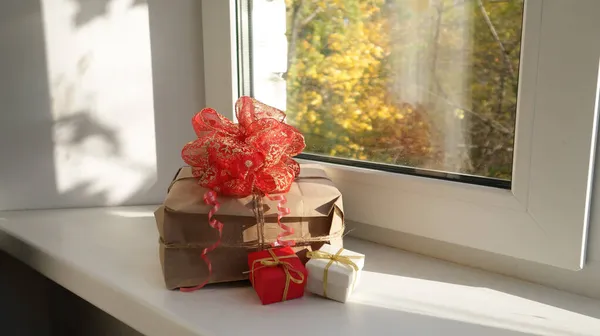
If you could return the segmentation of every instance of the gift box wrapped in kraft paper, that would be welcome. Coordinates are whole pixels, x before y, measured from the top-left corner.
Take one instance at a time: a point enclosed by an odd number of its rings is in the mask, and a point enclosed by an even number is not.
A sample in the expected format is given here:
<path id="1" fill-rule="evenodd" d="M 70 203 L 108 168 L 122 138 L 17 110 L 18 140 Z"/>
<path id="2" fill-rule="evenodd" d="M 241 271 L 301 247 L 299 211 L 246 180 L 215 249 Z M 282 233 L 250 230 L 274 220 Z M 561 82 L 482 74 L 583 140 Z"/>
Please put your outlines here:
<path id="1" fill-rule="evenodd" d="M 162 268 L 166 287 L 172 289 L 197 286 L 203 282 L 216 283 L 248 279 L 248 253 L 271 247 L 282 230 L 277 224 L 277 208 L 278 202 L 254 195 L 239 198 L 218 196 L 219 209 L 213 217 L 223 224 L 221 240 L 216 248 L 207 254 L 212 266 L 212 273 L 208 271 L 207 263 L 200 257 L 203 250 L 215 244 L 219 239 L 219 232 L 209 225 L 208 214 L 212 207 L 206 204 L 203 199 L 207 190 L 199 185 L 193 175 L 190 167 L 182 167 L 172 182 L 164 203 L 155 213 L 160 239 L 159 245 Z M 301 164 L 300 173 L 285 196 L 290 213 L 281 219 L 282 223 L 292 228 L 294 233 L 284 238 L 295 241 L 294 251 L 298 252 L 299 257 L 304 261 L 306 252 L 319 249 L 325 242 L 337 248 L 342 247 L 342 236 L 344 231 L 342 198 L 340 193 L 319 165 L 312 164 Z"/>

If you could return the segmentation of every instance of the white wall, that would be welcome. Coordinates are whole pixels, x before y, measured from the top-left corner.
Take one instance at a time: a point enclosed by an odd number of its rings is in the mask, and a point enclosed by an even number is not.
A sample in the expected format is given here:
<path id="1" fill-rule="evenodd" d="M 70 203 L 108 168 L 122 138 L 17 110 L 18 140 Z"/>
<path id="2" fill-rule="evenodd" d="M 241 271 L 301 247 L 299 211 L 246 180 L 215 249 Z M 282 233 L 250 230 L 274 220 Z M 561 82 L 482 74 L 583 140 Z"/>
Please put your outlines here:
<path id="1" fill-rule="evenodd" d="M 181 148 L 194 137 L 190 122 L 191 116 L 204 106 L 202 40 L 200 2 L 191 0 L 166 1 L 154 0 L 11 0 L 0 2 L 0 155 L 0 210 L 11 209 L 73 207 L 107 205 L 160 203 L 175 169 L 183 164 L 179 155 Z"/>
<path id="2" fill-rule="evenodd" d="M 204 83 L 200 0 L 1 0 L 0 5 L 0 210 L 86 206 L 109 204 L 154 204 L 160 202 L 173 175 L 182 162 L 179 155 L 182 146 L 194 136 L 190 123 L 191 115 L 204 106 Z M 6 335 L 63 335 L 69 332 L 80 335 L 140 335 L 133 330 L 0 251 L 0 326 Z"/>
<path id="3" fill-rule="evenodd" d="M 115 204 L 159 203 L 176 168 L 182 164 L 179 154 L 181 147 L 194 136 L 188 121 L 193 114 L 205 105 L 200 1 L 194 0 L 41 0 L 7 0 L 0 3 L 0 209 L 44 208 Z M 600 299 L 600 197 L 594 196 L 588 265 L 581 272 L 573 272 L 358 224 L 353 235 L 433 256 L 487 269 Z M 57 116 L 78 114 L 73 127 L 67 127 L 63 138 L 57 136 Z M 61 89 L 58 78 L 73 83 L 70 90 Z M 600 177 L 596 176 L 595 190 L 600 190 Z M 67 147 L 64 138 L 77 140 Z M 80 61 L 90 50 L 93 56 Z M 114 143 L 119 143 L 119 150 L 114 150 Z M 95 125 L 99 120 L 107 127 Z M 81 75 L 80 68 L 89 69 Z"/>

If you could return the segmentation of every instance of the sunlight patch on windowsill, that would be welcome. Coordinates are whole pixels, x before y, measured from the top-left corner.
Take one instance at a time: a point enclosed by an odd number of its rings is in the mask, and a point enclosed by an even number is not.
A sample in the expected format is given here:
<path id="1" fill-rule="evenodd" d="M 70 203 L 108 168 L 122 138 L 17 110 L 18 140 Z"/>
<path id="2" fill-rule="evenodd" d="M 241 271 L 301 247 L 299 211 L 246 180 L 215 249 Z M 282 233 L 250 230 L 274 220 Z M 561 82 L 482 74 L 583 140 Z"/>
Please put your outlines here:
<path id="1" fill-rule="evenodd" d="M 467 323 L 509 330 L 538 334 L 548 334 L 575 335 L 568 330 L 565 330 L 563 326 L 572 324 L 596 326 L 600 329 L 600 321 L 592 317 L 568 311 L 527 299 L 482 287 L 476 287 L 373 272 L 363 271 L 362 278 L 365 282 L 379 284 L 366 288 L 359 286 L 349 301 L 366 305 Z"/>
<path id="2" fill-rule="evenodd" d="M 141 218 L 154 217 L 154 213 L 150 211 L 139 211 L 119 210 L 112 210 L 108 212 L 112 215 L 128 218 Z"/>

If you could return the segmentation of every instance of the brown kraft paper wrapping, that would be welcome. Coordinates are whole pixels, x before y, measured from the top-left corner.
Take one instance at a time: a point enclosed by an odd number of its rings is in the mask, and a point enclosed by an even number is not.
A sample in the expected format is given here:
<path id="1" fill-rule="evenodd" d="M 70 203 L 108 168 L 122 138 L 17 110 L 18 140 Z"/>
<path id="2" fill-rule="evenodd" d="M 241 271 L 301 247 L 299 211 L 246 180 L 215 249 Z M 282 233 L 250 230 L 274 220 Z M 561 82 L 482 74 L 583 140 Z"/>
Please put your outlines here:
<path id="1" fill-rule="evenodd" d="M 190 167 L 182 167 L 175 177 L 163 205 L 156 210 L 155 216 L 160 237 L 159 247 L 160 259 L 167 289 L 196 286 L 202 282 L 209 276 L 207 266 L 200 256 L 203 249 L 213 244 L 218 238 L 218 232 L 208 225 L 208 212 L 212 208 L 204 203 L 203 197 L 207 189 L 200 187 L 192 176 Z M 342 248 L 342 237 L 344 228 L 342 198 L 340 192 L 327 177 L 323 169 L 316 164 L 302 164 L 300 174 L 286 195 L 287 202 L 285 206 L 291 209 L 290 215 L 283 217 L 282 222 L 294 229 L 294 234 L 284 237 L 296 241 L 295 249 L 302 259 L 307 251 L 319 249 L 325 242 Z M 222 197 L 218 196 L 221 206 L 215 217 L 224 224 L 221 245 L 207 255 L 211 260 L 213 271 L 208 283 L 216 283 L 248 279 L 247 254 L 262 247 L 268 248 L 276 239 L 281 230 L 277 224 L 277 202 L 263 198 L 264 224 L 262 238 L 259 232 L 255 215 L 253 197 L 238 198 Z"/>

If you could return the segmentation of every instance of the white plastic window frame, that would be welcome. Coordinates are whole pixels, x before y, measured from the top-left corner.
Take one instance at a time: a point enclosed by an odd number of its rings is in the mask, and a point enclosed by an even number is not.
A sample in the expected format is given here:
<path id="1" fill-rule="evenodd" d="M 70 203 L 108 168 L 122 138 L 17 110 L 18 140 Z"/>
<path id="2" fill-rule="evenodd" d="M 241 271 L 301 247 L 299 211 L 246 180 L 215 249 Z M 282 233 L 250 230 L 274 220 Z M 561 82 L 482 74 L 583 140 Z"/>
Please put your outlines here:
<path id="1" fill-rule="evenodd" d="M 578 270 L 584 267 L 594 165 L 599 89 L 600 31 L 600 0 L 526 0 L 525 4 L 512 188 L 507 190 L 339 165 L 326 164 L 327 172 L 342 192 L 348 220 L 381 227 L 572 270 Z M 204 60 L 206 84 L 206 103 L 233 119 L 232 104 L 238 96 L 235 0 L 202 0 Z"/>

